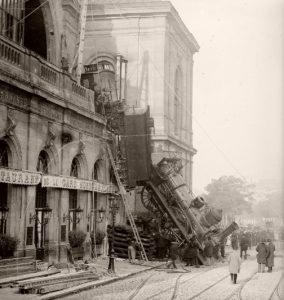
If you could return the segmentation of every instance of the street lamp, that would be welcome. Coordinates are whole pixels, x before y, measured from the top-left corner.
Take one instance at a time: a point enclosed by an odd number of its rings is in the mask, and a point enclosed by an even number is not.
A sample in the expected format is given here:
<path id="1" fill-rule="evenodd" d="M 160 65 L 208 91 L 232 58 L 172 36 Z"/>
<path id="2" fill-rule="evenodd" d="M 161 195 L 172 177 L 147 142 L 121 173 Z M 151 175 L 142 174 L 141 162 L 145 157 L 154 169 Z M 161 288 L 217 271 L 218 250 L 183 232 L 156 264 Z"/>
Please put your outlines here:
<path id="1" fill-rule="evenodd" d="M 91 212 L 91 216 L 89 212 L 88 217 L 88 222 L 90 222 L 91 217 L 94 213 L 95 215 L 95 212 L 98 212 L 97 217 L 97 223 L 101 223 L 103 221 L 105 213 L 106 212 L 104 208 L 99 208 L 101 209 L 92 209 Z"/>
<path id="2" fill-rule="evenodd" d="M 117 194 L 113 195 L 110 195 L 109 198 L 110 206 L 109 206 L 111 214 L 112 214 L 112 235 L 111 242 L 109 242 L 109 260 L 108 271 L 113 273 L 115 272 L 114 263 L 114 251 L 113 247 L 114 239 L 114 232 L 116 215 L 118 211 L 119 207 L 118 202 L 119 195 Z"/>
<path id="3" fill-rule="evenodd" d="M 1 234 L 5 234 L 6 232 L 6 223 L 8 215 L 9 209 L 8 207 L 0 207 L 0 215 L 1 221 L 0 232 Z"/>
<path id="4" fill-rule="evenodd" d="M 49 221 L 51 217 L 51 215 L 52 209 L 47 206 L 46 207 L 40 208 L 36 208 L 36 213 L 33 215 L 30 213 L 29 221 L 30 225 L 33 220 L 41 224 L 46 225 Z M 41 218 L 39 218 L 37 212 L 42 212 L 42 214 Z"/>
<path id="5" fill-rule="evenodd" d="M 63 213 L 63 223 L 67 222 L 66 221 L 66 220 L 70 220 L 71 223 L 75 223 L 76 224 L 80 223 L 81 217 L 81 215 L 83 211 L 84 210 L 79 207 L 81 206 L 77 207 L 79 208 L 69 209 L 69 215 L 65 215 L 67 214 Z"/>

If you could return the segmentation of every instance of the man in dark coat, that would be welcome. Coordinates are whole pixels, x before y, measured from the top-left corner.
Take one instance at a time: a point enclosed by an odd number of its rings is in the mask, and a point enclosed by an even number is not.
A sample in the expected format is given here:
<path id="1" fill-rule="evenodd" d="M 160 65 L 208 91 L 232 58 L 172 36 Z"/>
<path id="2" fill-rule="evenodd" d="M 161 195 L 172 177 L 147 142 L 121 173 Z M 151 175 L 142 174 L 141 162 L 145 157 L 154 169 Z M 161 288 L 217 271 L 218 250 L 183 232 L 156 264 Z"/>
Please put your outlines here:
<path id="1" fill-rule="evenodd" d="M 184 258 L 186 261 L 186 266 L 190 266 L 188 265 L 199 267 L 198 260 L 198 251 L 199 247 L 195 237 L 194 236 L 190 242 L 191 243 L 188 243 L 184 253 Z"/>
<path id="2" fill-rule="evenodd" d="M 238 237 L 236 233 L 234 231 L 231 236 L 231 245 L 233 249 L 238 249 Z"/>
<path id="3" fill-rule="evenodd" d="M 267 254 L 268 254 L 266 245 L 265 244 L 264 240 L 258 244 L 256 248 L 257 254 L 258 272 L 259 272 L 263 273 L 264 271 L 265 266 L 267 262 Z"/>
<path id="4" fill-rule="evenodd" d="M 222 240 L 220 244 L 220 249 L 221 257 L 224 258 L 225 258 L 225 249 L 227 242 L 227 238 L 226 238 Z"/>
<path id="5" fill-rule="evenodd" d="M 209 265 L 213 264 L 213 251 L 214 247 L 213 243 L 211 239 L 211 237 L 208 237 L 206 241 L 205 239 L 204 246 L 205 244 L 204 250 L 204 254 L 207 259 L 208 266 Z"/>
<path id="6" fill-rule="evenodd" d="M 248 239 L 245 234 L 243 234 L 240 239 L 240 256 L 242 259 L 243 255 L 244 252 L 244 259 L 248 258 L 247 257 L 247 252 L 249 244 L 249 243 Z"/>
<path id="7" fill-rule="evenodd" d="M 169 255 L 170 260 L 168 264 L 167 263 L 167 268 L 170 268 L 171 266 L 171 265 L 176 269 L 177 267 L 175 263 L 176 260 L 178 256 L 178 243 L 176 242 L 171 242 L 170 250 Z"/>
<path id="8" fill-rule="evenodd" d="M 156 238 L 157 255 L 157 258 L 160 259 L 164 259 L 166 255 L 167 247 L 167 243 L 168 243 L 166 239 L 160 234 L 158 234 Z"/>
<path id="9" fill-rule="evenodd" d="M 268 272 L 272 272 L 272 268 L 274 265 L 274 256 L 275 246 L 271 240 L 272 239 L 268 239 L 268 243 L 266 247 L 267 247 L 267 262 Z"/>

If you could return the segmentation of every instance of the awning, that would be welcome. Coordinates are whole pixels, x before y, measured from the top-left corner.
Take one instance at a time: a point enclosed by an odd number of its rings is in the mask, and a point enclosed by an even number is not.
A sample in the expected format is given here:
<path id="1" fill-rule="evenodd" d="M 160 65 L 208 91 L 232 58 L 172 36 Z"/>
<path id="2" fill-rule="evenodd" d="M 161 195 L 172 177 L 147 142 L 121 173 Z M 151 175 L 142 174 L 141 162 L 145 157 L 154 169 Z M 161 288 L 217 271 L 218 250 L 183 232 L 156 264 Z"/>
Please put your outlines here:
<path id="1" fill-rule="evenodd" d="M 31 172 L 27 171 L 17 170 L 5 168 L 0 168 L 0 182 L 18 185 L 36 185 L 40 183 L 41 179 L 41 173 Z"/>
<path id="2" fill-rule="evenodd" d="M 79 190 L 92 191 L 100 193 L 114 193 L 118 190 L 116 186 L 112 184 L 106 184 L 100 183 L 94 180 L 89 180 L 79 179 L 72 177 L 57 176 L 51 175 L 42 175 L 42 186 L 45 187 L 55 188 L 70 189 Z"/>

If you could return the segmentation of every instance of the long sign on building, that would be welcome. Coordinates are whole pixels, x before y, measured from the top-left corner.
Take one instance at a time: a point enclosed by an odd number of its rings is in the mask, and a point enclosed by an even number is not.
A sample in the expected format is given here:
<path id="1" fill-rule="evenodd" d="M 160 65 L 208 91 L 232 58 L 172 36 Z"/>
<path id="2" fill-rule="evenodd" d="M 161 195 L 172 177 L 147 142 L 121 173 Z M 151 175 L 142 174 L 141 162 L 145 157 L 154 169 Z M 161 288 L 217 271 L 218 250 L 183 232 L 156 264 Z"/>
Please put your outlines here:
<path id="1" fill-rule="evenodd" d="M 114 193 L 118 190 L 116 186 L 112 184 L 106 184 L 100 183 L 94 180 L 87 180 L 68 177 L 49 175 L 44 175 L 40 173 L 27 171 L 17 170 L 5 168 L 0 168 L 0 182 L 5 183 L 17 185 L 37 185 L 41 182 L 42 186 L 52 188 L 72 189 L 79 190 L 92 191 L 100 193 Z"/>
<path id="2" fill-rule="evenodd" d="M 41 173 L 17 170 L 2 168 L 0 168 L 0 182 L 18 185 L 36 185 L 40 183 L 41 179 Z"/>
<path id="3" fill-rule="evenodd" d="M 113 193 L 117 191 L 117 187 L 115 185 L 109 184 L 103 184 L 96 181 L 80 179 L 69 177 L 65 177 L 49 175 L 43 175 L 42 178 L 42 186 L 45 187 L 57 188 L 70 189 L 81 190 L 98 192 L 99 193 Z"/>

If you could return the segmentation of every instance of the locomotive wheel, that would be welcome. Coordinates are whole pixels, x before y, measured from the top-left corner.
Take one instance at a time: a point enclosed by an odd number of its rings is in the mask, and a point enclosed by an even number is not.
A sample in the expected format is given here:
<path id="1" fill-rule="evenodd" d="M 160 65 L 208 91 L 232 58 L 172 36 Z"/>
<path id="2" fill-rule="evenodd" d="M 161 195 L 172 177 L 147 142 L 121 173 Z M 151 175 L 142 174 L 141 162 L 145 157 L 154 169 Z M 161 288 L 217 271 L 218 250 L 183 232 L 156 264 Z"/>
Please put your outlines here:
<path id="1" fill-rule="evenodd" d="M 154 194 L 152 190 L 149 186 L 144 186 L 141 193 L 141 201 L 145 208 L 152 212 L 152 213 L 156 214 L 159 210 L 156 203 Z"/>

